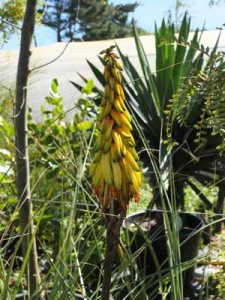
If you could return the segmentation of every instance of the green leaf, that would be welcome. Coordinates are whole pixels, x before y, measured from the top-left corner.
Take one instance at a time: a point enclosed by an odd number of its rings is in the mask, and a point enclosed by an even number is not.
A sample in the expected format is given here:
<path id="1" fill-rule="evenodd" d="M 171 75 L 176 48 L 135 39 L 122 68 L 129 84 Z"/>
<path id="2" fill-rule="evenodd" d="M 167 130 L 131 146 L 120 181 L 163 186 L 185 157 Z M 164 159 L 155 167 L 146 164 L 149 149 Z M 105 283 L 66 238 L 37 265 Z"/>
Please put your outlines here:
<path id="1" fill-rule="evenodd" d="M 46 102 L 49 104 L 53 105 L 57 105 L 64 99 L 61 97 L 54 97 L 48 96 L 46 97 L 45 98 Z"/>
<path id="2" fill-rule="evenodd" d="M 2 125 L 6 135 L 8 136 L 6 137 L 10 137 L 14 136 L 14 126 L 9 122 L 5 119 L 3 117 L 2 122 L 2 124 L 0 125 Z"/>
<path id="3" fill-rule="evenodd" d="M 85 121 L 81 122 L 77 124 L 77 128 L 81 131 L 86 131 L 92 128 L 93 124 L 93 122 L 89 121 Z"/>
<path id="4" fill-rule="evenodd" d="M 15 197 L 8 197 L 7 199 L 7 203 L 12 204 L 18 203 L 17 202 L 17 198 Z"/>
<path id="5" fill-rule="evenodd" d="M 161 105 L 160 101 L 157 87 L 153 73 L 151 71 L 146 54 L 142 45 L 139 37 L 137 31 L 134 21 L 133 20 L 133 24 L 134 36 L 137 50 L 139 59 L 142 69 L 145 79 L 147 86 L 152 95 L 153 102 L 158 115 L 159 116 L 161 116 L 162 112 L 161 109 Z"/>
<path id="6" fill-rule="evenodd" d="M 75 82 L 71 81 L 69 82 L 77 89 L 81 92 L 82 92 L 83 87 Z"/>
<path id="7" fill-rule="evenodd" d="M 51 85 L 51 91 L 55 94 L 59 93 L 58 92 L 58 80 L 57 79 L 53 79 Z"/>
<path id="8" fill-rule="evenodd" d="M 101 71 L 97 68 L 88 60 L 87 61 L 87 62 L 89 65 L 92 71 L 100 83 L 104 86 L 105 84 L 105 80 L 104 76 Z M 102 63 L 102 60 L 100 56 L 99 58 Z"/>
<path id="9" fill-rule="evenodd" d="M 88 80 L 85 86 L 85 87 L 82 88 L 82 93 L 89 95 L 93 92 L 94 84 L 93 79 L 89 79 L 91 80 Z"/>

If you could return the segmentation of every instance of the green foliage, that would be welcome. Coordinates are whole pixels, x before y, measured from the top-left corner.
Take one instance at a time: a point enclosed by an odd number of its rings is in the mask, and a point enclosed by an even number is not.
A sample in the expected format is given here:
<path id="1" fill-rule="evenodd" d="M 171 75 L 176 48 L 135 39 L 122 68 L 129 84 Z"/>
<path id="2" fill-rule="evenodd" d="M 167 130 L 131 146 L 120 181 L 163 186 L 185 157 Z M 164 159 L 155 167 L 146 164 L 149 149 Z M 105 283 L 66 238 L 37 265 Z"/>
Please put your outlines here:
<path id="1" fill-rule="evenodd" d="M 92 196 L 92 191 L 88 179 L 87 169 L 90 153 L 90 144 L 93 137 L 94 124 L 93 120 L 96 116 L 96 108 L 85 96 L 77 102 L 77 110 L 72 121 L 67 121 L 63 105 L 63 99 L 58 92 L 58 82 L 55 78 L 52 82 L 50 95 L 46 99 L 48 108 L 42 107 L 42 123 L 36 123 L 32 117 L 32 111 L 30 110 L 28 123 L 29 133 L 29 145 L 31 180 L 31 193 L 33 201 L 35 221 L 37 232 L 38 248 L 41 265 L 46 287 L 52 287 L 52 293 L 49 299 L 61 299 L 61 294 L 65 299 L 69 293 L 79 291 L 81 276 L 91 278 L 95 269 L 97 273 L 96 282 L 87 280 L 87 287 L 89 291 L 88 284 L 98 284 L 98 268 L 102 259 L 103 237 L 104 231 L 101 218 L 95 200 Z M 3 285 L 0 289 L 0 298 L 8 293 L 10 299 L 15 299 L 15 294 L 22 289 L 24 282 L 24 270 L 21 266 L 20 254 L 17 249 L 21 249 L 21 239 L 17 238 L 20 231 L 18 219 L 18 207 L 16 197 L 14 162 L 14 126 L 12 121 L 2 117 L 0 118 L 0 197 L 1 215 L 0 238 L 1 249 L 0 256 L 0 272 Z M 85 88 L 85 92 L 91 95 L 93 83 L 89 82 Z M 55 273 L 55 269 L 61 270 L 64 275 L 63 279 Z M 95 262 L 97 266 L 89 265 L 87 261 Z M 87 262 L 87 264 L 79 265 L 79 260 Z M 72 272 L 76 275 L 71 279 Z M 59 289 L 60 283 L 64 290 Z"/>
<path id="2" fill-rule="evenodd" d="M 211 260 L 214 261 L 214 272 L 207 278 L 206 282 L 209 286 L 209 299 L 224 299 L 225 295 L 225 264 L 224 266 L 225 259 L 224 244 L 225 246 L 224 229 L 219 235 L 218 233 L 215 237 L 214 235 L 211 248 Z"/>
<path id="3" fill-rule="evenodd" d="M 195 178 L 200 183 L 208 186 L 218 180 L 218 176 L 222 176 L 224 169 L 223 158 L 219 156 L 219 152 L 217 147 L 221 147 L 223 139 L 223 118 L 219 116 L 218 111 L 223 112 L 223 100 L 224 81 L 221 76 L 223 68 L 223 53 L 216 53 L 217 42 L 211 53 L 199 43 L 199 34 L 197 29 L 189 42 L 190 21 L 184 16 L 178 36 L 176 38 L 173 24 L 166 25 L 163 21 L 160 29 L 155 31 L 156 41 L 156 74 L 152 73 L 136 31 L 135 32 L 135 39 L 140 62 L 145 78 L 147 89 L 145 96 L 140 97 L 141 93 L 133 91 L 133 97 L 128 97 L 135 116 L 142 127 L 150 149 L 156 149 L 154 161 L 158 166 L 159 171 L 171 186 L 174 184 L 176 198 L 179 206 L 183 207 L 184 188 L 187 183 L 195 192 L 199 192 L 197 186 L 190 182 L 190 178 Z M 125 68 L 129 68 L 129 72 L 132 74 L 129 79 L 133 82 L 137 75 L 131 71 L 133 67 L 125 57 L 124 59 Z M 149 170 L 152 175 L 150 179 L 153 185 L 157 185 L 157 179 L 152 165 Z M 210 203 L 204 196 L 200 197 L 208 207 L 213 208 Z M 148 161 L 143 157 L 146 166 L 151 166 L 152 160 Z M 202 65 L 207 54 L 206 66 Z M 217 113 L 211 108 L 216 106 L 218 108 Z M 206 131 L 201 130 L 203 126 L 208 127 Z M 207 126 L 202 121 L 207 118 Z M 197 140 L 206 143 L 200 145 Z M 221 128 L 220 134 L 216 129 Z M 207 82 L 203 83 L 207 76 Z M 216 137 L 211 135 L 217 133 Z M 156 186 L 156 194 L 158 193 Z"/>
<path id="4" fill-rule="evenodd" d="M 124 55 L 118 47 L 119 53 L 123 62 L 124 68 L 126 74 L 123 79 L 126 96 L 132 114 L 136 121 L 136 134 L 137 146 L 140 151 L 140 156 L 144 164 L 148 169 L 149 176 L 154 195 L 154 201 L 161 202 L 159 190 L 161 185 L 159 175 L 161 174 L 170 194 L 171 190 L 174 185 L 176 202 L 180 207 L 184 207 L 184 189 L 187 184 L 199 195 L 208 208 L 212 209 L 212 204 L 200 192 L 198 188 L 191 179 L 195 178 L 200 184 L 208 186 L 217 182 L 224 173 L 225 163 L 222 155 L 224 135 L 224 70 L 224 54 L 216 51 L 219 37 L 212 52 L 200 44 L 201 33 L 196 29 L 190 40 L 190 20 L 184 15 L 179 32 L 175 35 L 175 24 L 168 24 L 163 20 L 160 28 L 155 27 L 156 70 L 152 71 L 146 54 L 139 38 L 135 25 L 133 24 L 135 42 L 142 73 L 139 73 L 128 57 Z M 88 62 L 93 72 L 104 87 L 104 80 L 94 66 Z M 142 149 L 152 149 L 152 155 Z"/>
<path id="5" fill-rule="evenodd" d="M 11 207 L 17 202 L 16 198 L 15 177 L 15 170 L 14 151 L 15 153 L 14 144 L 14 127 L 12 123 L 8 121 L 6 114 L 2 110 L 2 115 L 0 118 L 0 211 L 4 211 L 3 215 L 12 213 Z M 6 223 L 4 218 L 0 231 L 4 230 Z M 4 111 L 8 106 L 7 101 L 4 101 Z"/>
<path id="6" fill-rule="evenodd" d="M 51 187 L 52 191 L 48 193 L 48 197 L 57 196 L 56 190 L 60 196 L 62 189 L 69 194 L 74 187 L 74 179 L 78 173 L 78 166 L 85 156 L 82 153 L 82 149 L 88 145 L 88 141 L 90 138 L 93 127 L 93 121 L 87 118 L 88 113 L 92 110 L 94 104 L 84 99 L 79 99 L 78 104 L 78 108 L 81 112 L 75 114 L 73 122 L 69 122 L 65 120 L 66 113 L 64 110 L 63 99 L 58 93 L 58 83 L 56 79 L 52 80 L 50 96 L 46 97 L 46 101 L 51 108 L 46 109 L 43 105 L 42 108 L 43 119 L 42 123 L 37 123 L 32 120 L 30 110 L 30 118 L 28 126 L 29 130 L 29 138 L 31 158 L 31 168 L 34 173 L 40 173 L 40 169 L 43 169 L 45 178 L 52 182 Z M 38 190 L 38 198 L 46 197 L 45 188 L 41 194 L 43 184 L 42 186 L 42 179 L 39 183 L 40 187 Z M 88 83 L 85 89 L 90 91 L 91 87 Z M 34 185 L 37 179 L 34 175 Z"/>
<path id="7" fill-rule="evenodd" d="M 56 33 L 58 42 L 68 39 L 72 41 L 81 39 L 86 41 L 97 40 L 101 40 L 119 38 L 130 36 L 132 32 L 131 27 L 128 21 L 128 17 L 130 13 L 134 12 L 138 5 L 137 2 L 131 3 L 114 5 L 106 1 L 80 0 L 82 1 L 67 0 L 62 1 L 48 0 L 45 8 L 40 8 L 39 12 L 43 12 L 42 20 L 43 24 L 53 29 Z"/>
<path id="8" fill-rule="evenodd" d="M 168 128 L 167 135 L 171 137 L 172 135 L 171 130 L 172 130 L 171 126 L 176 120 L 180 125 L 189 128 L 194 124 L 195 134 L 194 143 L 196 143 L 196 147 L 192 152 L 197 153 L 203 150 L 210 141 L 214 139 L 214 147 L 222 154 L 224 146 L 224 108 L 224 92 L 225 88 L 224 84 L 225 80 L 224 73 L 224 55 L 221 53 L 212 53 L 205 68 L 200 72 L 194 76 L 193 74 L 187 79 L 173 98 L 168 106 L 169 113 L 168 114 Z"/>
<path id="9" fill-rule="evenodd" d="M 32 109 L 29 113 L 29 146 L 31 177 L 31 193 L 34 206 L 34 217 L 40 266 L 43 286 L 48 292 L 48 299 L 78 299 L 81 294 L 85 299 L 96 300 L 101 298 L 102 266 L 104 260 L 105 234 L 104 222 L 95 199 L 92 195 L 87 169 L 95 134 L 95 122 L 98 112 L 94 103 L 100 99 L 94 91 L 93 81 L 88 81 L 83 90 L 82 98 L 78 100 L 74 117 L 71 121 L 67 121 L 62 98 L 58 91 L 58 82 L 55 78 L 51 84 L 51 94 L 46 98 L 46 103 L 42 108 L 42 123 L 36 123 L 32 117 Z M 21 242 L 18 218 L 18 207 L 15 194 L 15 175 L 13 170 L 12 173 L 0 173 L 7 181 L 2 180 L 0 184 L 1 195 L 5 195 L 1 200 L 0 253 L 0 298 L 15 300 L 17 292 L 26 293 L 26 283 L 24 273 L 24 259 L 21 259 Z M 155 283 L 150 277 L 146 278 L 137 265 L 136 255 L 132 254 L 125 235 L 121 234 L 122 241 L 118 248 L 118 255 L 115 260 L 113 271 L 112 288 L 111 292 L 114 299 L 148 299 L 146 288 L 152 293 L 156 291 Z M 11 164 L 14 171 L 14 129 L 13 122 L 3 112 L 5 105 L 1 111 L 3 116 L 0 121 L 0 166 Z M 159 294 L 166 295 L 170 293 L 172 278 L 178 278 L 181 267 L 177 264 L 170 271 L 174 276 L 170 278 L 167 273 L 161 280 Z M 150 193 L 149 189 L 142 187 L 141 196 L 148 203 Z M 172 247 L 174 256 L 178 251 L 177 240 Z M 169 228 L 168 234 L 174 239 L 173 231 Z M 178 285 L 171 287 L 178 292 Z M 150 246 L 150 240 L 146 237 L 146 242 Z M 140 248 L 137 255 L 144 249 Z M 144 204 L 138 208 L 145 208 Z"/>
<path id="10" fill-rule="evenodd" d="M 24 0 L 18 0 L 10 1 L 12 0 L 7 0 L 5 1 L 1 1 L 3 2 L 1 6 L 0 13 L 0 20 L 1 18 L 0 29 L 1 34 L 0 37 L 0 43 L 3 44 L 7 41 L 16 30 L 18 30 L 17 26 L 22 20 L 24 15 L 25 9 L 25 5 L 26 1 Z"/>

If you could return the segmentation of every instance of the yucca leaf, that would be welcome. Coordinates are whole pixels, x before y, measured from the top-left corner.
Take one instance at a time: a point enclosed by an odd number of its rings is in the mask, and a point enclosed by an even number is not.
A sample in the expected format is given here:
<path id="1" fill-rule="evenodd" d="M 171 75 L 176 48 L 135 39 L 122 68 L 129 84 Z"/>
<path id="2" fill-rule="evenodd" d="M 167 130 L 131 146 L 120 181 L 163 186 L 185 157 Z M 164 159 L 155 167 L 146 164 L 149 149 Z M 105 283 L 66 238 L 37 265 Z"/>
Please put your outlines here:
<path id="1" fill-rule="evenodd" d="M 103 86 L 105 85 L 105 81 L 104 77 L 103 72 L 98 69 L 97 67 L 88 60 L 87 61 L 87 62 L 95 76 L 101 84 Z"/>
<path id="2" fill-rule="evenodd" d="M 200 40 L 199 36 L 199 32 L 200 31 L 196 30 L 188 48 L 187 54 L 184 61 L 182 71 L 180 76 L 185 80 L 185 75 L 189 73 L 187 72 L 190 72 L 192 68 L 199 70 L 201 69 L 202 65 L 198 64 L 199 60 L 194 59 L 198 50 L 198 48 Z M 178 87 L 180 84 L 179 82 Z"/>
<path id="3" fill-rule="evenodd" d="M 221 29 L 220 31 L 215 44 L 211 52 L 211 58 L 213 55 L 217 50 L 221 35 L 221 31 L 222 33 Z"/>
<path id="4" fill-rule="evenodd" d="M 187 45 L 186 44 L 188 39 L 190 27 L 190 18 L 188 21 L 187 16 L 185 13 L 185 15 L 182 22 L 177 43 L 176 53 L 174 63 L 173 78 L 174 90 L 175 93 L 183 80 L 182 76 L 183 72 L 182 71 L 185 64 L 185 57 L 187 49 Z"/>
<path id="5" fill-rule="evenodd" d="M 188 180 L 187 182 L 188 184 L 196 194 L 204 203 L 206 205 L 207 209 L 212 209 L 213 207 L 212 203 L 208 200 L 208 199 L 197 186 L 190 181 Z"/>
<path id="6" fill-rule="evenodd" d="M 158 89 L 161 105 L 163 111 L 168 103 L 168 99 L 172 97 L 173 92 L 172 79 L 172 73 L 174 65 L 174 26 L 170 24 L 167 29 L 164 19 L 161 26 L 162 27 L 158 30 L 156 25 L 155 27 L 155 35 L 156 57 L 156 74 Z M 164 88 L 159 88 L 162 87 Z"/>
<path id="7" fill-rule="evenodd" d="M 81 92 L 82 92 L 83 86 L 80 85 L 73 81 L 69 81 L 73 86 Z"/>
<path id="8" fill-rule="evenodd" d="M 137 95 L 142 95 L 147 94 L 148 91 L 141 77 L 133 65 L 130 61 L 128 57 L 124 56 L 118 46 L 118 51 L 122 60 L 125 70 L 126 74 L 129 78 L 129 81 L 126 81 L 126 85 L 131 85 L 133 86 L 135 90 Z"/>
<path id="9" fill-rule="evenodd" d="M 81 92 L 82 92 L 82 91 L 84 87 L 85 86 L 82 86 L 73 81 L 70 81 L 71 84 L 75 87 Z M 94 85 L 93 92 L 95 93 L 99 93 L 97 94 L 102 95 L 102 93 L 103 93 L 101 89 L 100 89 L 95 86 Z M 84 81 L 85 85 L 89 80 L 82 75 L 83 74 L 78 73 L 79 77 Z"/>
<path id="10" fill-rule="evenodd" d="M 140 94 L 137 94 L 135 90 L 133 88 L 126 80 L 123 76 L 122 76 L 124 84 L 123 83 L 124 92 L 125 90 L 126 101 L 128 104 L 128 108 L 130 111 L 130 107 L 135 111 L 135 115 L 138 120 L 140 123 L 141 126 L 142 124 L 143 123 L 148 123 L 146 114 L 143 112 L 146 112 L 146 109 L 144 110 L 139 107 L 141 107 L 139 103 Z"/>
<path id="11" fill-rule="evenodd" d="M 157 111 L 158 116 L 162 116 L 163 111 L 162 110 L 158 92 L 157 85 L 155 84 L 154 77 L 153 73 L 152 73 L 148 62 L 147 57 L 144 50 L 138 35 L 136 27 L 134 22 L 133 20 L 133 24 L 134 36 L 137 50 L 139 59 L 142 69 L 143 74 L 145 78 L 146 84 L 148 88 L 152 95 L 152 99 L 155 107 L 156 113 Z"/>
<path id="12" fill-rule="evenodd" d="M 123 76 L 124 87 L 125 91 L 128 90 L 128 91 L 132 96 L 130 100 L 133 104 L 130 105 L 137 111 L 135 112 L 142 112 L 142 116 L 146 117 L 145 118 L 145 122 L 147 121 L 149 126 L 150 132 L 153 127 L 159 120 L 153 101 L 151 92 L 146 86 L 141 77 L 134 66 L 130 61 L 128 57 L 122 54 L 122 53 L 118 46 L 118 51 L 122 60 L 124 67 L 125 72 L 128 76 L 130 80 L 131 81 L 126 81 L 126 80 Z M 138 109 L 136 108 L 139 107 Z"/>

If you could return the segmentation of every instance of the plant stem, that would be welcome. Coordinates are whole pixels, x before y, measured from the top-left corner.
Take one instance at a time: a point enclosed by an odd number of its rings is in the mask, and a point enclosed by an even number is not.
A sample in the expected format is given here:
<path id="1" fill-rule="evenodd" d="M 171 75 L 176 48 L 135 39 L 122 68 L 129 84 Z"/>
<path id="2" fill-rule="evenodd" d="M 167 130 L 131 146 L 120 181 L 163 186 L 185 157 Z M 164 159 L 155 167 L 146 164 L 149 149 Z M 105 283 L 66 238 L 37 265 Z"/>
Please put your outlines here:
<path id="1" fill-rule="evenodd" d="M 29 70 L 30 47 L 32 40 L 34 30 L 37 0 L 27 0 L 26 8 L 22 28 L 21 42 L 17 72 L 16 93 L 16 109 L 14 117 L 15 121 L 16 158 L 17 176 L 17 195 L 20 206 L 20 216 L 21 230 L 23 234 L 22 247 L 24 257 L 26 256 L 34 231 L 34 224 L 32 216 L 32 203 L 30 193 L 30 184 L 29 161 L 28 147 L 27 126 L 27 120 L 26 116 L 27 112 L 27 89 Z M 36 293 L 40 282 L 40 276 L 38 266 L 37 251 L 35 238 L 34 238 L 29 256 L 26 273 L 29 296 L 30 297 Z M 35 299 L 40 299 L 38 295 Z"/>
<path id="2" fill-rule="evenodd" d="M 102 295 L 101 299 L 104 300 L 109 300 L 110 296 L 111 278 L 112 276 L 113 264 L 116 250 L 119 243 L 120 235 L 120 230 L 124 215 L 120 214 L 118 209 L 114 209 L 114 215 L 110 214 L 106 215 L 105 219 L 106 225 L 106 250 L 105 254 L 104 271 L 103 278 Z"/>
<path id="3" fill-rule="evenodd" d="M 218 191 L 218 197 L 214 211 L 217 214 L 222 214 L 224 209 L 224 205 L 225 191 L 224 182 L 222 179 L 217 185 L 219 190 Z M 223 222 L 217 222 L 213 231 L 214 234 L 217 233 L 221 232 L 222 228 L 222 226 Z M 221 218 L 221 216 L 217 217 L 215 218 Z"/>

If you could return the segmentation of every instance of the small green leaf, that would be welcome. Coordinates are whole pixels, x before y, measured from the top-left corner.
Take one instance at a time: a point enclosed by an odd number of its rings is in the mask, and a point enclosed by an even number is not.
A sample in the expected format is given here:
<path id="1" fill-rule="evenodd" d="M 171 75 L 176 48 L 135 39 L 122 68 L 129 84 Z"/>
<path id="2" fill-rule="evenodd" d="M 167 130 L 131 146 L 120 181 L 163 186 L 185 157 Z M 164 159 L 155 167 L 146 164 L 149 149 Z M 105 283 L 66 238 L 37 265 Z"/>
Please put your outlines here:
<path id="1" fill-rule="evenodd" d="M 17 198 L 15 197 L 8 197 L 7 200 L 8 203 L 11 204 L 15 204 L 17 202 Z"/>
<path id="2" fill-rule="evenodd" d="M 94 124 L 90 121 L 85 121 L 81 122 L 77 124 L 77 128 L 81 131 L 85 131 L 91 129 L 93 125 Z"/>
<path id="3" fill-rule="evenodd" d="M 57 94 L 58 92 L 58 80 L 57 79 L 53 79 L 51 85 L 51 89 L 54 94 Z"/>
<path id="4" fill-rule="evenodd" d="M 157 46 L 157 47 L 161 47 L 165 45 L 166 43 L 166 41 L 164 41 L 160 42 Z"/>
<path id="5" fill-rule="evenodd" d="M 53 105 L 57 105 L 61 102 L 63 98 L 58 96 L 59 97 L 50 97 L 48 96 L 44 99 L 46 99 L 47 103 Z"/>
<path id="6" fill-rule="evenodd" d="M 211 135 L 214 136 L 218 134 L 220 132 L 218 131 L 212 131 Z"/>
<path id="7" fill-rule="evenodd" d="M 200 126 L 196 124 L 195 123 L 194 128 L 198 130 L 199 128 L 200 130 Z"/>
<path id="8" fill-rule="evenodd" d="M 93 79 L 91 79 L 88 81 L 87 82 L 84 88 L 82 89 L 82 93 L 87 94 L 88 94 L 88 95 L 92 93 L 94 86 L 94 84 Z"/>
<path id="9" fill-rule="evenodd" d="M 170 114 L 170 111 L 168 110 L 164 110 L 164 114 L 166 114 L 166 115 Z"/>

